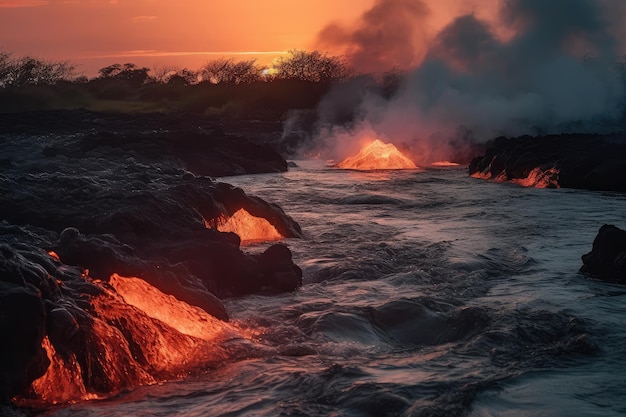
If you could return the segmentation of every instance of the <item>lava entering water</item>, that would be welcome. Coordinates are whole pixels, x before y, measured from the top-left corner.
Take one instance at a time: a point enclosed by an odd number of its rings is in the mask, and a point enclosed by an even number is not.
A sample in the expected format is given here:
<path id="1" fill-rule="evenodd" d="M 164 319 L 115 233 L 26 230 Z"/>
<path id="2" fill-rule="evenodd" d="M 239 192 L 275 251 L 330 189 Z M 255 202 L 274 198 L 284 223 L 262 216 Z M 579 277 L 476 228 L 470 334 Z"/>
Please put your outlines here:
<path id="1" fill-rule="evenodd" d="M 112 274 L 109 284 L 93 281 L 103 292 L 89 297 L 90 315 L 87 320 L 81 320 L 82 324 L 74 336 L 53 342 L 47 336 L 41 344 L 51 363 L 43 376 L 32 383 L 32 393 L 26 398 L 14 398 L 18 405 L 46 405 L 92 399 L 112 395 L 124 389 L 153 383 L 185 375 L 199 367 L 225 361 L 232 355 L 224 345 L 224 341 L 237 339 L 243 341 L 249 337 L 233 326 L 217 319 L 199 308 L 189 305 L 163 293 L 142 279 Z"/>
<path id="2" fill-rule="evenodd" d="M 545 188 L 560 188 L 559 179 L 559 170 L 556 168 L 543 169 L 539 167 L 536 167 L 529 172 L 525 178 L 509 178 L 505 170 L 499 173 L 501 174 L 494 176 L 487 170 L 483 172 L 478 171 L 472 174 L 471 177 L 479 179 L 492 180 L 496 182 L 511 182 L 524 187 Z"/>
<path id="3" fill-rule="evenodd" d="M 391 143 L 385 143 L 377 139 L 361 149 L 357 155 L 347 158 L 336 165 L 338 168 L 360 170 L 376 170 L 387 169 L 391 170 L 402 169 L 414 169 L 418 167 L 409 159 L 405 156 Z"/>
<path id="4" fill-rule="evenodd" d="M 559 170 L 555 168 L 544 170 L 538 167 L 530 171 L 526 178 L 514 179 L 511 180 L 512 182 L 525 187 L 546 188 L 560 188 L 558 181 Z"/>
<path id="5" fill-rule="evenodd" d="M 242 208 L 235 212 L 232 216 L 228 217 L 224 216 L 219 218 L 213 223 L 208 223 L 208 226 L 212 226 L 222 232 L 232 232 L 237 234 L 240 238 L 243 245 L 257 242 L 281 240 L 285 238 L 269 221 L 264 218 L 254 216 Z"/>
<path id="6" fill-rule="evenodd" d="M 431 166 L 436 167 L 455 167 L 459 166 L 459 164 L 454 162 L 448 161 L 436 161 L 431 164 Z"/>

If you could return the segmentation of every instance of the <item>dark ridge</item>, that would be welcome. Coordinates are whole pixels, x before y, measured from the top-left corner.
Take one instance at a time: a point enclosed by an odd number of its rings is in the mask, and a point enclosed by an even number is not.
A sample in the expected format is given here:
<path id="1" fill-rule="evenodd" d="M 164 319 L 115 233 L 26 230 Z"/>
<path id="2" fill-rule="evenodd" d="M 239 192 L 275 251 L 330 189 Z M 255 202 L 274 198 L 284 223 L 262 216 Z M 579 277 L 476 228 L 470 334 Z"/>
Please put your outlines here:
<path id="1" fill-rule="evenodd" d="M 42 150 L 44 155 L 51 158 L 59 155 L 71 158 L 83 158 L 85 154 L 98 152 L 104 157 L 139 156 L 159 161 L 176 157 L 183 167 L 199 175 L 222 176 L 287 171 L 287 161 L 268 144 L 277 143 L 281 135 L 271 125 L 265 127 L 263 133 L 256 134 L 247 122 L 229 122 L 226 126 L 202 116 L 179 113 L 168 114 L 158 113 L 125 114 L 121 113 L 100 113 L 84 110 L 55 110 L 9 114 L 0 113 L 0 135 L 39 135 L 57 138 Z M 11 165 L 11 154 L 3 153 L 0 165 Z M 225 126 L 230 133 L 224 133 Z"/>

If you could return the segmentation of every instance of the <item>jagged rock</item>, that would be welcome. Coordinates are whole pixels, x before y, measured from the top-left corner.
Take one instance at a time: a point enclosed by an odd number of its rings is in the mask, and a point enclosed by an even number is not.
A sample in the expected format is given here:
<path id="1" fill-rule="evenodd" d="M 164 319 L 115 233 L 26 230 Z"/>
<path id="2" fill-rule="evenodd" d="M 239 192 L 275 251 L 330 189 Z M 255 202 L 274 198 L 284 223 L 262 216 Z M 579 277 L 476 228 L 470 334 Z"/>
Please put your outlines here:
<path id="1" fill-rule="evenodd" d="M 286 237 L 301 237 L 300 226 L 277 206 L 229 185 L 218 183 L 207 175 L 285 171 L 286 163 L 279 155 L 264 146 L 223 133 L 218 126 L 202 122 L 190 129 L 186 119 L 172 121 L 157 115 L 117 116 L 78 111 L 53 114 L 16 115 L 14 119 L 0 116 L 0 153 L 3 170 L 0 178 L 0 335 L 0 404 L 23 392 L 31 382 L 47 370 L 48 358 L 41 345 L 46 335 L 58 354 L 75 357 L 84 369 L 101 370 L 83 375 L 87 384 L 101 393 L 110 389 L 106 373 L 98 361 L 105 355 L 105 340 L 96 335 L 95 327 L 104 325 L 95 312 L 94 301 L 109 299 L 132 312 L 134 308 L 113 296 L 110 278 L 113 274 L 141 278 L 164 293 L 197 307 L 222 320 L 228 320 L 228 313 L 219 298 L 250 294 L 270 287 L 275 291 L 291 291 L 301 284 L 301 275 L 295 280 L 298 269 L 291 261 L 291 253 L 279 255 L 281 267 L 269 268 L 256 257 L 241 251 L 239 237 L 232 233 L 223 233 L 206 226 L 214 220 L 243 208 L 253 215 L 264 217 Z M 130 323 L 122 315 L 117 322 L 106 323 L 119 341 L 129 345 L 128 361 L 142 360 L 127 329 L 134 325 L 139 332 L 141 323 Z M 128 365 L 128 381 L 122 381 L 121 386 L 133 386 L 132 366 Z M 35 117 L 35 126 L 28 127 L 28 117 Z"/>
<path id="2" fill-rule="evenodd" d="M 595 277 L 610 282 L 626 284 L 626 231 L 620 229 L 615 226 L 605 224 L 600 229 L 593 243 L 592 251 L 582 256 L 583 265 L 580 271 Z"/>
<path id="3" fill-rule="evenodd" d="M 487 144 L 485 154 L 474 158 L 469 165 L 469 174 L 483 178 L 504 181 L 526 180 L 531 174 L 537 176 L 547 173 L 553 176 L 548 182 L 554 186 L 612 191 L 626 191 L 626 178 L 623 174 L 626 169 L 626 135 L 622 134 L 600 135 L 593 134 L 530 136 L 509 139 L 501 137 Z"/>
<path id="4" fill-rule="evenodd" d="M 278 292 L 292 291 L 298 288 L 302 285 L 302 272 L 300 268 L 292 262 L 292 252 L 284 245 L 280 244 L 275 244 L 270 247 L 264 252 L 257 257 L 261 274 L 261 280 L 266 286 Z"/>
<path id="5" fill-rule="evenodd" d="M 35 264 L 28 261 L 16 251 L 7 246 L 1 246 L 0 251 L 0 332 L 1 336 L 0 341 L 0 402 L 6 402 L 12 397 L 23 390 L 34 380 L 43 374 L 48 365 L 47 357 L 41 346 L 45 333 L 46 317 L 44 305 L 39 288 L 29 282 L 34 270 L 37 276 L 39 271 Z"/>

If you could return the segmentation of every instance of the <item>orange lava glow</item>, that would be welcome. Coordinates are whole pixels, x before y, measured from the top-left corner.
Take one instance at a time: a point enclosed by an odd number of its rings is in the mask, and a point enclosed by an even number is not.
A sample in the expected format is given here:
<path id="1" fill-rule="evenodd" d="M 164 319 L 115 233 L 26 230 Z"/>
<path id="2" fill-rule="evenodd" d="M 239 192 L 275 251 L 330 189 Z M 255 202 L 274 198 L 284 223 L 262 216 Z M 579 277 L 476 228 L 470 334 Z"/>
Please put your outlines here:
<path id="1" fill-rule="evenodd" d="M 496 182 L 510 182 L 524 187 L 545 188 L 560 188 L 559 181 L 558 183 L 559 170 L 555 168 L 544 170 L 538 167 L 530 171 L 526 178 L 514 178 L 509 180 L 505 171 L 502 171 L 501 173 L 494 177 L 488 171 L 482 172 L 476 172 L 470 175 L 473 178 L 487 180 L 491 179 Z"/>
<path id="2" fill-rule="evenodd" d="M 486 172 L 477 171 L 469 176 L 476 179 L 489 180 L 492 178 L 490 172 L 486 171 Z"/>
<path id="3" fill-rule="evenodd" d="M 431 163 L 431 166 L 436 167 L 452 167 L 459 166 L 459 164 L 454 162 L 446 161 L 439 161 Z"/>
<path id="4" fill-rule="evenodd" d="M 110 283 L 127 304 L 134 306 L 150 317 L 165 323 L 182 334 L 205 340 L 213 340 L 219 334 L 223 333 L 227 328 L 224 322 L 212 316 L 199 308 L 180 301 L 174 297 L 163 293 L 140 278 L 128 277 L 123 277 L 117 274 L 113 274 L 110 279 Z"/>
<path id="5" fill-rule="evenodd" d="M 510 181 L 512 182 L 525 187 L 544 188 L 560 188 L 558 181 L 558 176 L 559 172 L 557 169 L 553 168 L 546 170 L 542 170 L 541 168 L 537 167 L 530 172 L 526 178 L 518 179 L 514 179 Z"/>
<path id="6" fill-rule="evenodd" d="M 42 341 L 42 346 L 46 352 L 51 364 L 43 376 L 32 383 L 32 388 L 38 399 L 44 403 L 49 404 L 67 403 L 73 401 L 95 399 L 99 396 L 88 393 L 83 382 L 81 368 L 74 354 L 71 354 L 66 357 L 57 353 L 47 336 Z"/>
<path id="7" fill-rule="evenodd" d="M 258 242 L 282 240 L 284 236 L 280 234 L 276 228 L 264 218 L 253 216 L 243 208 L 238 210 L 231 217 L 222 217 L 217 219 L 216 226 L 217 230 L 224 232 L 231 232 L 235 233 L 240 237 L 242 245 Z"/>
<path id="8" fill-rule="evenodd" d="M 405 156 L 391 143 L 385 143 L 378 139 L 372 142 L 361 149 L 357 155 L 347 158 L 336 165 L 338 168 L 358 170 L 385 170 L 414 169 L 418 167 L 409 159 Z"/>
<path id="9" fill-rule="evenodd" d="M 57 261 L 59 261 L 60 263 L 60 258 L 58 254 L 57 253 L 53 251 L 49 251 L 48 254 L 50 256 Z"/>
<path id="10" fill-rule="evenodd" d="M 18 405 L 48 405 L 100 398 L 118 393 L 122 390 L 142 385 L 147 385 L 186 375 L 199 367 L 226 361 L 231 353 L 225 347 L 225 341 L 239 340 L 246 341 L 254 336 L 217 319 L 200 309 L 180 301 L 174 297 L 163 293 L 142 279 L 112 274 L 109 283 L 91 281 L 101 287 L 102 293 L 90 297 L 89 302 L 93 309 L 88 328 L 81 329 L 71 338 L 62 342 L 62 346 L 54 346 L 47 337 L 42 341 L 42 346 L 51 362 L 45 374 L 32 383 L 33 397 L 14 399 Z"/>

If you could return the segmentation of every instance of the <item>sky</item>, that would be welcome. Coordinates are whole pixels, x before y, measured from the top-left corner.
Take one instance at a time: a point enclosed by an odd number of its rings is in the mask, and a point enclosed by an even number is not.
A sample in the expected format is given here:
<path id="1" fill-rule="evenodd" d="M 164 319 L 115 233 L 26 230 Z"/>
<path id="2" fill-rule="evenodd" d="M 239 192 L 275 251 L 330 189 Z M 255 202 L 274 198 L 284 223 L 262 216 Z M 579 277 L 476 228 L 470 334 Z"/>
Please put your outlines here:
<path id="1" fill-rule="evenodd" d="M 259 63 L 267 63 L 286 51 L 292 49 L 314 50 L 318 32 L 330 23 L 354 20 L 373 4 L 375 0 L 186 0 L 182 1 L 160 0 L 0 0 L 0 49 L 18 56 L 28 55 L 51 60 L 68 60 L 87 76 L 97 74 L 97 69 L 110 64 L 131 62 L 141 66 L 155 67 L 171 64 L 196 70 L 209 60 L 222 56 L 240 59 L 256 58 Z"/>

